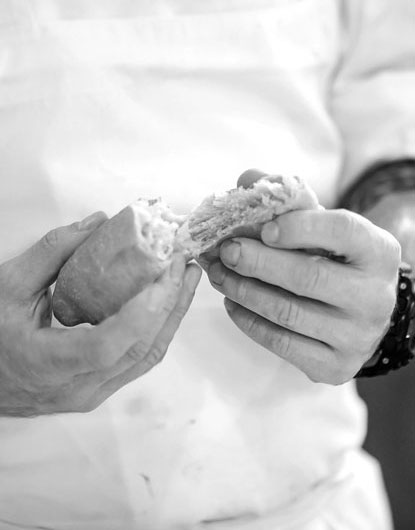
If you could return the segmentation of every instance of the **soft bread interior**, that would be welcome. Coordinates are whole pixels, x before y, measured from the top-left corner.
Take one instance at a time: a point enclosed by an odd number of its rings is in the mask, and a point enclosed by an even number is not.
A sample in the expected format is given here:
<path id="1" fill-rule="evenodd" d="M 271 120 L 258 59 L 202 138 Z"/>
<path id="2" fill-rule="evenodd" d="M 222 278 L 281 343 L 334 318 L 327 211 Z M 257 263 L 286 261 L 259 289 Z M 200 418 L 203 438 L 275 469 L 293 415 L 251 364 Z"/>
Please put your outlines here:
<path id="1" fill-rule="evenodd" d="M 315 208 L 319 205 L 317 198 L 310 188 L 298 177 L 286 177 L 275 175 L 269 175 L 260 179 L 248 188 L 239 187 L 222 193 L 209 196 L 187 216 L 177 216 L 160 199 L 152 200 L 141 199 L 132 204 L 135 213 L 139 230 L 140 243 L 161 260 L 168 260 L 174 251 L 183 252 L 188 259 L 195 258 L 215 247 L 226 238 L 238 235 L 254 238 L 254 231 L 248 231 L 253 227 L 259 227 L 263 224 L 288 211 L 298 209 Z"/>
<path id="2" fill-rule="evenodd" d="M 175 246 L 175 240 L 178 229 L 183 224 L 185 217 L 176 215 L 159 199 L 150 200 L 140 199 L 130 205 L 134 214 L 137 236 L 140 245 L 143 250 L 155 256 L 159 261 L 167 261 L 171 256 Z"/>
<path id="3" fill-rule="evenodd" d="M 213 248 L 221 241 L 238 233 L 242 227 L 249 227 L 266 223 L 277 216 L 290 210 L 301 208 L 312 208 L 317 206 L 318 202 L 313 192 L 297 177 L 268 176 L 257 181 L 248 189 L 241 187 L 217 195 L 213 195 L 205 199 L 190 215 L 187 222 L 179 232 L 179 236 L 185 239 L 185 230 L 192 243 L 191 252 L 194 257 Z"/>

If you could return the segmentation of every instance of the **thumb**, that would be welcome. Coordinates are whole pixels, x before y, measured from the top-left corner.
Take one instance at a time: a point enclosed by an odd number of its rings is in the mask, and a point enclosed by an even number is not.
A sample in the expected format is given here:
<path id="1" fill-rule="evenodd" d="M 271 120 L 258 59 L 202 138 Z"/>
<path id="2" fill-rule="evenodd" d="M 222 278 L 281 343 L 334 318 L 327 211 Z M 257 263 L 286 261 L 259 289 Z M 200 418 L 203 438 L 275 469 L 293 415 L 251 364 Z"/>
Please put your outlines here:
<path id="1" fill-rule="evenodd" d="M 237 187 L 242 187 L 247 189 L 253 186 L 254 183 L 260 179 L 268 175 L 268 174 L 258 169 L 251 168 L 247 170 L 240 175 L 237 182 Z"/>
<path id="2" fill-rule="evenodd" d="M 105 212 L 95 212 L 82 221 L 54 229 L 49 232 L 25 252 L 10 262 L 8 263 L 14 269 L 13 273 L 18 275 L 18 282 L 32 293 L 35 293 L 49 286 L 55 281 L 60 269 L 67 260 L 81 243 L 86 240 L 91 233 L 107 219 Z"/>

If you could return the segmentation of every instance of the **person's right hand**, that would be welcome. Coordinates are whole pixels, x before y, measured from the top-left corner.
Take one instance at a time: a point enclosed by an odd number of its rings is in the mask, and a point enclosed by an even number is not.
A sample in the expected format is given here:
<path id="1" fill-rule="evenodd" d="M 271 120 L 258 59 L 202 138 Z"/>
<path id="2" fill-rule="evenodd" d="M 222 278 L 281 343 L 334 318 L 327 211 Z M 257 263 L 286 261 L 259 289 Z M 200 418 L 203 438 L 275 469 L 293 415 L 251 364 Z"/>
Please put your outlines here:
<path id="1" fill-rule="evenodd" d="M 96 327 L 81 327 L 72 329 L 51 327 L 51 303 L 50 288 L 63 264 L 80 244 L 106 219 L 105 214 L 98 212 L 83 222 L 53 230 L 27 251 L 0 266 L 0 416 L 12 416 L 23 417 L 65 412 L 87 412 L 93 410 L 121 387 L 144 374 L 162 360 L 173 337 L 190 305 L 201 274 L 200 268 L 193 264 L 186 266 L 183 256 L 175 255 L 170 268 L 162 277 L 124 305 L 118 313 L 108 318 Z"/>

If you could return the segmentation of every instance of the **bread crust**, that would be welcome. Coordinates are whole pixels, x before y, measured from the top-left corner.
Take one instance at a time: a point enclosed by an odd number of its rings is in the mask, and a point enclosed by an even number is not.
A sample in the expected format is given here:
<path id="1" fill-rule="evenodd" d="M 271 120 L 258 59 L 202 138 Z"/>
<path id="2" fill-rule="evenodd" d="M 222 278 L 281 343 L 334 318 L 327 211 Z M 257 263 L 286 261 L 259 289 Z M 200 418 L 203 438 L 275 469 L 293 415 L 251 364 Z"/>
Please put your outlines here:
<path id="1" fill-rule="evenodd" d="M 74 253 L 61 270 L 58 276 L 53 296 L 53 311 L 56 318 L 65 326 L 73 326 L 82 323 L 96 324 L 119 310 L 123 304 L 141 291 L 147 285 L 155 281 L 170 263 L 168 259 L 161 260 L 144 242 L 144 238 L 136 221 L 136 217 L 132 208 L 129 206 L 101 225 Z"/>

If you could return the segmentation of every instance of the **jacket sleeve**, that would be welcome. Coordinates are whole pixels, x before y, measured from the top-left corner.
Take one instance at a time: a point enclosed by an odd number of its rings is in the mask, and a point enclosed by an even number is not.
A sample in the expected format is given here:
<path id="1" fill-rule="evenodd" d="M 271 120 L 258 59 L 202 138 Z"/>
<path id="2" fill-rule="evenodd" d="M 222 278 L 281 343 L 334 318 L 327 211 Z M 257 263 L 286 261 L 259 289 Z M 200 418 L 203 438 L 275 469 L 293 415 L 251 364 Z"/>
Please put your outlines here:
<path id="1" fill-rule="evenodd" d="M 343 140 L 344 152 L 342 177 L 339 181 L 339 194 L 347 187 L 370 165 L 381 160 L 390 160 L 406 157 L 415 157 L 415 0 L 343 0 L 342 18 L 343 22 L 343 55 L 332 87 L 331 102 L 333 116 Z"/>

